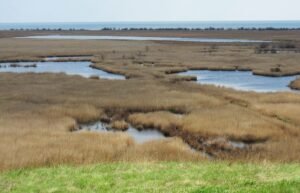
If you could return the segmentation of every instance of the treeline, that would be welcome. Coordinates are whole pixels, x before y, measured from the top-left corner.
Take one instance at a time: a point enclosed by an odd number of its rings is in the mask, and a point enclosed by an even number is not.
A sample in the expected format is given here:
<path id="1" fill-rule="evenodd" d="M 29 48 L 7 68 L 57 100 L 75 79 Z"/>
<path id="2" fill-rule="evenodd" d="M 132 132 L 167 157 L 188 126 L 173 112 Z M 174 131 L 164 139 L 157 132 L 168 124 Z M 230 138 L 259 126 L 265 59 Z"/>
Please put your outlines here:
<path id="1" fill-rule="evenodd" d="M 216 28 L 212 27 L 206 28 L 115 28 L 105 27 L 101 29 L 98 30 L 105 31 L 167 31 L 165 30 L 172 31 L 291 31 L 300 30 L 300 28 L 275 28 L 271 27 L 263 28 L 254 28 L 256 27 L 251 28 L 247 28 L 243 27 L 239 28 Z M 19 29 L 10 29 L 10 31 L 33 31 L 31 30 L 38 31 L 79 31 L 90 30 L 82 28 L 80 29 L 74 28 L 67 29 L 59 28 L 31 28 L 27 29 L 21 28 Z"/>
<path id="2" fill-rule="evenodd" d="M 184 31 L 230 31 L 234 30 L 247 31 L 252 31 L 254 30 L 259 31 L 263 31 L 268 30 L 273 31 L 299 30 L 300 30 L 300 26 L 299 28 L 275 28 L 271 27 L 261 28 L 254 28 L 256 27 L 250 28 L 241 27 L 239 28 L 216 28 L 212 27 L 204 28 L 106 28 L 108 27 L 104 28 L 101 30 L 114 31 L 139 31 L 137 30 L 144 31 L 152 31 L 165 30 Z"/>
<path id="3" fill-rule="evenodd" d="M 71 29 L 55 28 L 24 28 L 16 29 L 12 28 L 8 31 L 83 31 L 87 29 L 81 28 L 83 29 L 69 28 Z"/>

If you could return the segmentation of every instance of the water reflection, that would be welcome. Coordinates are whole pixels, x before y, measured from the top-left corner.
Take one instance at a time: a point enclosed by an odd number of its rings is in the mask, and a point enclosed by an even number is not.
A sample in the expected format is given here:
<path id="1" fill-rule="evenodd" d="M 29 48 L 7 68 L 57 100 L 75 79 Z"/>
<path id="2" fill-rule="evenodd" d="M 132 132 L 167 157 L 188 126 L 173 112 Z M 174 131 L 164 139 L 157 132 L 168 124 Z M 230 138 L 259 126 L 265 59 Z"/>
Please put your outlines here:
<path id="1" fill-rule="evenodd" d="M 295 80 L 297 76 L 277 77 L 270 77 L 253 75 L 251 71 L 220 71 L 198 70 L 190 70 L 190 71 L 179 73 L 179 75 L 192 76 L 197 76 L 197 82 L 201 84 L 210 84 L 218 86 L 222 86 L 236 89 L 237 90 L 247 91 L 264 92 L 292 91 L 288 86 L 291 81 Z"/>
<path id="2" fill-rule="evenodd" d="M 126 40 L 145 41 L 149 41 L 147 40 L 154 41 L 168 41 L 189 42 L 196 42 L 217 43 L 256 43 L 269 42 L 267 41 L 258 40 L 238 39 L 232 39 L 212 38 L 193 38 L 173 37 L 152 37 L 132 36 L 102 36 L 82 35 L 77 35 L 79 36 L 71 35 L 45 35 L 43 36 L 37 36 L 19 37 L 22 38 L 37 39 L 68 40 Z"/>
<path id="3" fill-rule="evenodd" d="M 65 73 L 69 75 L 79 75 L 87 78 L 92 77 L 98 77 L 102 79 L 108 79 L 123 80 L 127 79 L 124 76 L 106 72 L 101 70 L 92 68 L 90 67 L 91 63 L 92 62 L 81 62 L 83 61 L 77 62 L 58 62 L 48 61 L 46 62 L 30 62 L 8 63 L 0 63 L 0 72 L 26 73 L 32 72 L 37 73 Z"/>
<path id="4" fill-rule="evenodd" d="M 166 138 L 162 133 L 156 130 L 144 130 L 140 131 L 135 128 L 131 126 L 127 129 L 129 130 L 123 131 L 126 133 L 130 136 L 138 143 L 144 143 L 150 141 L 162 139 Z M 83 124 L 79 126 L 79 130 L 82 131 L 86 131 L 105 132 L 116 132 L 116 131 L 108 127 L 107 124 L 105 124 L 99 121 L 100 122 L 97 122 L 89 124 Z"/>

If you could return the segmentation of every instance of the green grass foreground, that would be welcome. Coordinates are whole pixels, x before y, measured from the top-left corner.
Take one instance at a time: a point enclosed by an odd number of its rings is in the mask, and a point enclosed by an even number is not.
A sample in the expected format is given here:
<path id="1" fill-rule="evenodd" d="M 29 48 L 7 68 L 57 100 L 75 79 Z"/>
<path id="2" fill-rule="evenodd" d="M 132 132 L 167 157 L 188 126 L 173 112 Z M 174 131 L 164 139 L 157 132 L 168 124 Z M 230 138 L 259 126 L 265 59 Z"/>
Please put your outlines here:
<path id="1" fill-rule="evenodd" d="M 206 162 L 204 163 L 150 163 L 136 164 L 130 163 L 104 164 L 78 167 L 62 166 L 50 168 L 30 169 L 18 170 L 2 173 L 0 175 L 0 192 L 31 193 L 51 193 L 82 192 L 86 193 L 95 192 L 111 192 L 115 193 L 132 192 L 144 193 L 149 192 L 190 192 L 194 193 L 213 192 L 239 192 L 243 193 L 252 192 L 270 192 L 274 193 L 279 192 L 300 192 L 300 164 L 231 164 L 223 162 L 211 163 Z"/>

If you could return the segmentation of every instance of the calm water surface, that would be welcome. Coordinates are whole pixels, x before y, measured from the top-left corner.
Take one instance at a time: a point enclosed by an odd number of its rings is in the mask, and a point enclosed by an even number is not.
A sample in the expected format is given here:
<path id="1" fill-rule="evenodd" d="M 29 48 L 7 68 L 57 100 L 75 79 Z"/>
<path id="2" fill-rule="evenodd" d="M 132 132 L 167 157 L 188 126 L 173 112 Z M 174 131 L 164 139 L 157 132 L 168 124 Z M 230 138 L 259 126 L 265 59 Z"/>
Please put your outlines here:
<path id="1" fill-rule="evenodd" d="M 292 91 L 288 86 L 291 81 L 295 80 L 298 76 L 278 77 L 269 77 L 253 75 L 251 71 L 220 71 L 198 70 L 191 70 L 192 71 L 183 72 L 178 75 L 184 75 L 197 76 L 197 82 L 201 84 L 207 84 L 226 87 L 244 91 L 267 92 Z"/>
<path id="2" fill-rule="evenodd" d="M 91 68 L 90 66 L 91 62 L 54 62 L 50 61 L 48 62 L 31 62 L 9 63 L 0 63 L 0 72 L 26 73 L 30 72 L 39 73 L 65 73 L 69 75 L 79 75 L 88 78 L 92 76 L 97 76 L 101 78 L 102 79 L 108 79 L 125 80 L 125 76 L 110 73 L 100 70 Z M 20 67 L 13 67 L 9 66 L 12 64 L 17 64 L 22 66 Z M 32 64 L 36 64 L 38 66 L 34 67 L 25 67 L 26 65 L 30 65 Z"/>
<path id="3" fill-rule="evenodd" d="M 138 143 L 144 143 L 149 141 L 158 140 L 166 138 L 162 133 L 156 130 L 147 130 L 139 131 L 135 128 L 131 126 L 130 126 L 128 130 L 123 132 L 127 133 L 130 136 Z M 86 131 L 105 132 L 116 132 L 116 131 L 109 129 L 106 124 L 103 123 L 99 121 L 99 122 L 94 123 L 85 125 L 80 125 L 80 131 Z"/>
<path id="4" fill-rule="evenodd" d="M 69 35 L 46 35 L 44 36 L 37 36 L 21 37 L 22 39 L 26 38 L 27 39 L 40 39 L 61 40 L 125 40 L 146 41 L 168 41 L 189 42 L 205 42 L 210 43 L 208 42 L 215 43 L 256 43 L 269 42 L 267 41 L 257 40 L 237 39 L 231 39 L 201 38 L 190 38 L 170 37 L 148 37 L 128 36 L 87 36 L 83 35 L 79 36 Z"/>
<path id="5" fill-rule="evenodd" d="M 51 61 L 66 60 L 85 60 L 90 61 L 92 57 L 93 56 L 61 56 L 57 57 L 48 57 L 44 58 L 44 61 L 49 61 L 47 62 Z"/>

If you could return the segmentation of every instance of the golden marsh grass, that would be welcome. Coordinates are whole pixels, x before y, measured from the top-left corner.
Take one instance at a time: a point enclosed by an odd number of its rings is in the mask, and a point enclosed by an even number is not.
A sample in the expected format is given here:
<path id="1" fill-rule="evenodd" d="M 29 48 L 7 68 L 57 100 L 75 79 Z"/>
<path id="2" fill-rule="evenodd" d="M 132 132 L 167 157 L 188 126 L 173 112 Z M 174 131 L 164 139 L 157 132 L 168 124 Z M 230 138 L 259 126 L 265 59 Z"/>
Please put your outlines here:
<path id="1" fill-rule="evenodd" d="M 220 44 L 214 45 L 202 43 L 150 42 L 118 41 L 29 40 L 8 38 L 11 34 L 1 32 L 0 45 L 0 60 L 39 60 L 45 56 L 82 55 L 93 55 L 93 64 L 98 68 L 124 75 L 130 79 L 124 81 L 116 80 L 87 79 L 79 76 L 68 76 L 62 73 L 58 74 L 24 74 L 0 73 L 0 170 L 5 169 L 63 164 L 84 164 L 100 162 L 131 161 L 199 161 L 205 159 L 200 153 L 193 152 L 185 142 L 200 148 L 208 140 L 222 138 L 251 143 L 251 149 L 225 151 L 218 147 L 209 147 L 211 152 L 216 152 L 222 159 L 254 161 L 266 160 L 299 162 L 300 158 L 299 148 L 300 120 L 299 113 L 300 95 L 293 93 L 276 93 L 260 94 L 252 92 L 241 92 L 228 89 L 182 81 L 191 78 L 180 78 L 176 75 L 166 73 L 190 69 L 250 69 L 255 72 L 274 73 L 271 69 L 281 64 L 281 74 L 300 72 L 299 62 L 300 53 L 255 54 L 256 44 Z M 112 126 L 123 130 L 128 123 L 140 128 L 154 128 L 178 137 L 138 145 L 127 135 L 123 133 L 112 134 L 106 133 L 71 132 L 77 124 L 97 121 L 103 119 L 111 120 Z M 281 32 L 281 37 L 296 37 L 299 32 L 293 32 L 294 36 Z M 261 34 L 260 38 L 266 38 L 266 33 Z M 276 32 L 269 38 L 276 37 Z"/>

